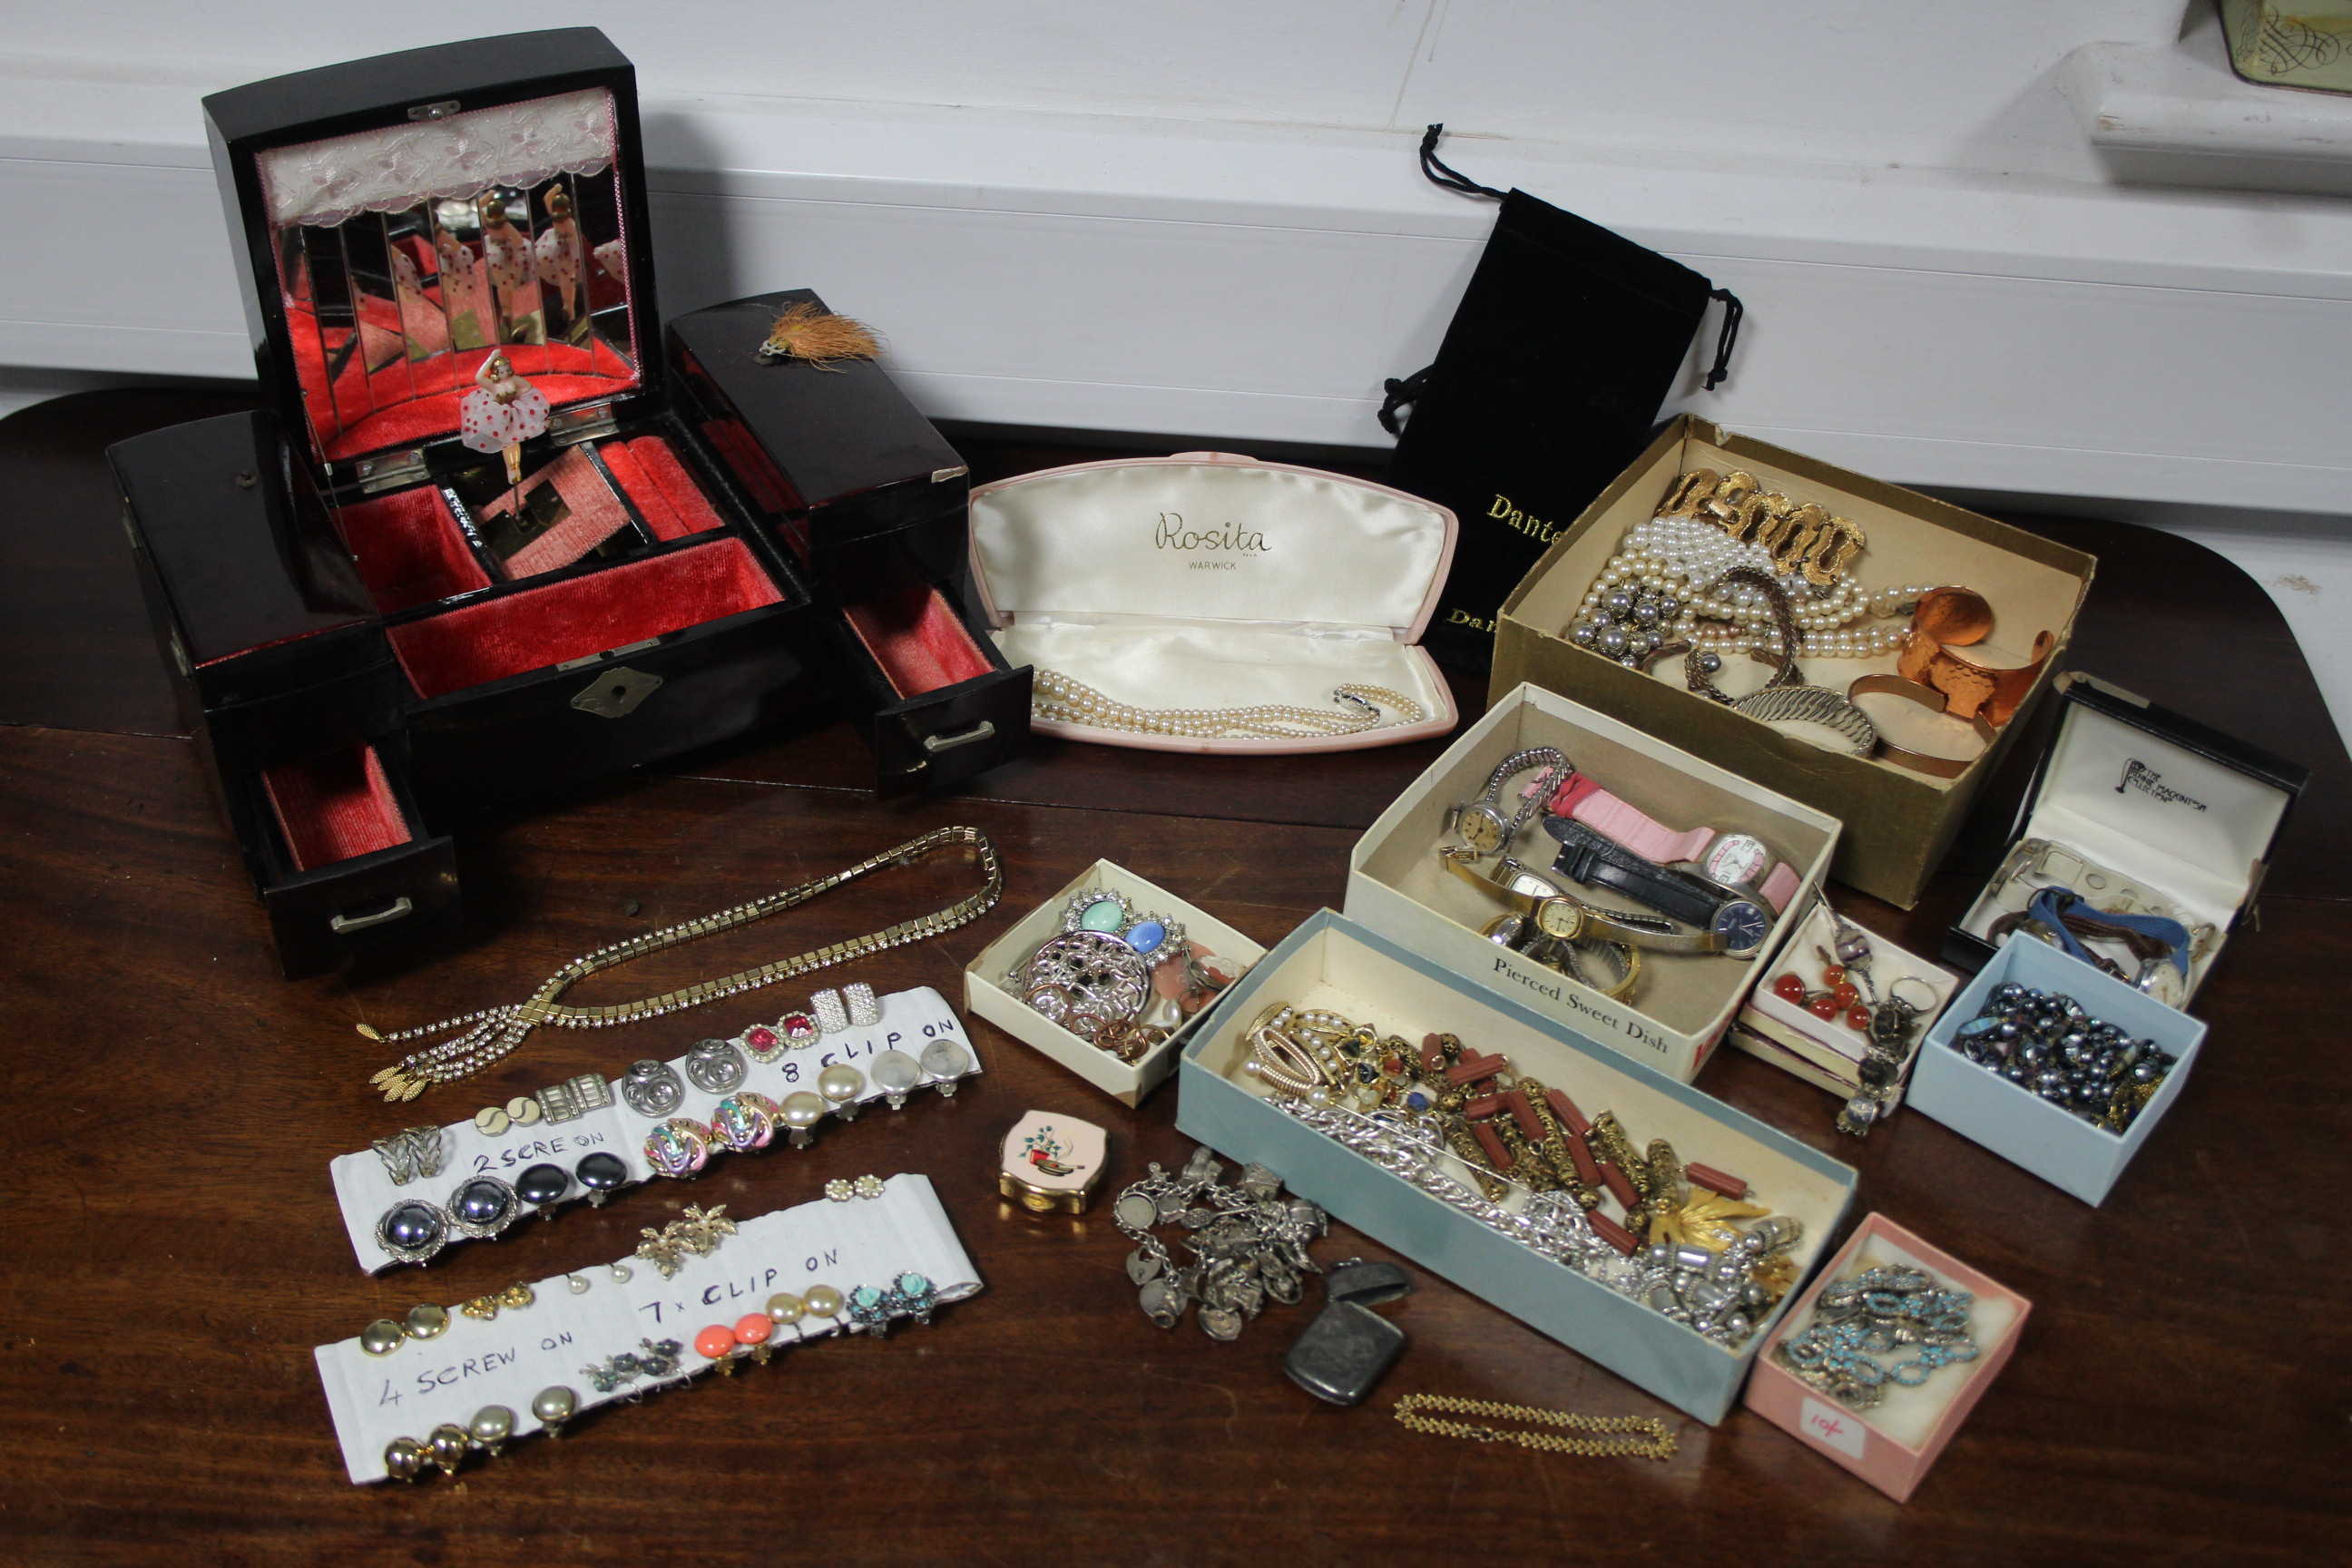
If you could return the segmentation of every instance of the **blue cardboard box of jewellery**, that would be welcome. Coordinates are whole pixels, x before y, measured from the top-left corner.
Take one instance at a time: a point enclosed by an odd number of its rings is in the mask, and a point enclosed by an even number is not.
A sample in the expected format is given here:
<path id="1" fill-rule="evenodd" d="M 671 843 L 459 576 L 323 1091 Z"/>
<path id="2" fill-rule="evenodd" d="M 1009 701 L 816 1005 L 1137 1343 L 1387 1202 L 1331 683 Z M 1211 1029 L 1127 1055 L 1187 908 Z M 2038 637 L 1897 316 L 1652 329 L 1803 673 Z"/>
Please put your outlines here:
<path id="1" fill-rule="evenodd" d="M 1178 1129 L 1232 1158 L 1262 1163 L 1332 1215 L 1704 1422 L 1716 1424 L 1736 1401 L 1757 1352 L 1797 1289 L 1793 1285 L 1742 1346 L 1731 1350 L 1491 1228 L 1283 1112 L 1244 1068 L 1251 1024 L 1275 1003 L 1327 1009 L 1416 1042 L 1427 1032 L 1452 1032 L 1481 1052 L 1504 1054 L 1517 1072 L 1561 1090 L 1590 1116 L 1612 1110 L 1637 1147 L 1663 1137 L 1681 1158 L 1735 1174 L 1749 1185 L 1752 1202 L 1798 1220 L 1803 1231 L 1793 1253 L 1798 1284 L 1820 1258 L 1852 1202 L 1857 1179 L 1854 1170 L 1633 1058 L 1580 1038 L 1517 1001 L 1477 984 L 1328 908 L 1295 930 L 1219 1002 L 1185 1047 L 1179 1067 Z"/>
<path id="2" fill-rule="evenodd" d="M 2208 1026 L 2027 934 L 2012 933 L 1931 1028 L 1914 1071 L 1910 1099 L 1913 1108 L 2091 1205 L 2101 1204 L 2184 1087 Z M 2012 980 L 2041 990 L 2071 995 L 2091 1015 L 2153 1042 L 2178 1058 L 2151 1099 L 2120 1136 L 2087 1121 L 1964 1056 L 1955 1043 L 1958 1029 L 1980 1014 L 1993 987 Z"/>

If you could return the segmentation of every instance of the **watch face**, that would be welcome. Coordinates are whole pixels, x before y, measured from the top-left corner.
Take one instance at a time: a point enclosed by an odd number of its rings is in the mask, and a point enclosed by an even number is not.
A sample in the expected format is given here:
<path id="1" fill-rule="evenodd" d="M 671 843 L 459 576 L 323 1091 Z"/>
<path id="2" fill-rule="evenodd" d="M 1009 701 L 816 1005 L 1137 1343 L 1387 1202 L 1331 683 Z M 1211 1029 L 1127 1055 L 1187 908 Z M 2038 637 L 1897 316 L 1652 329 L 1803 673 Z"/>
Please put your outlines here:
<path id="1" fill-rule="evenodd" d="M 1546 900 L 1535 907 L 1534 918 L 1538 930 L 1546 935 L 1560 941 L 1572 941 L 1581 932 L 1584 910 L 1570 900 Z"/>
<path id="2" fill-rule="evenodd" d="M 1734 900 L 1720 906 L 1712 923 L 1712 930 L 1726 938 L 1726 954 L 1738 958 L 1751 958 L 1760 948 L 1770 930 L 1770 919 L 1759 905 L 1745 900 Z"/>
<path id="3" fill-rule="evenodd" d="M 1508 823 L 1492 807 L 1483 805 L 1474 805 L 1461 809 L 1456 824 L 1457 832 L 1467 846 L 1480 855 L 1493 854 L 1503 847 L 1509 833 Z"/>
<path id="4" fill-rule="evenodd" d="M 1725 887 L 1738 887 L 1750 884 L 1760 879 L 1771 863 L 1772 858 L 1766 847 L 1754 837 L 1734 834 L 1720 836 L 1706 852 L 1701 867 L 1707 879 Z"/>

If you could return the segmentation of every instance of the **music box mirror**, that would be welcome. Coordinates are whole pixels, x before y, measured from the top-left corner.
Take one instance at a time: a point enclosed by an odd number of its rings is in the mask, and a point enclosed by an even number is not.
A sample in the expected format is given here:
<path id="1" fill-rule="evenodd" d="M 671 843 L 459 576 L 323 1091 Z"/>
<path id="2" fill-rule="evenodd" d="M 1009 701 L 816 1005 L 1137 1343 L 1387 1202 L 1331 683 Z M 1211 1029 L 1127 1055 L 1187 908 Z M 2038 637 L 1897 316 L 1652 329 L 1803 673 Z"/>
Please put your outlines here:
<path id="1" fill-rule="evenodd" d="M 446 437 L 458 431 L 462 401 L 497 352 L 557 410 L 620 395 L 637 386 L 639 354 L 625 255 L 613 95 L 593 88 L 267 150 L 258 156 L 284 313 L 303 403 L 321 456 L 334 461 Z"/>

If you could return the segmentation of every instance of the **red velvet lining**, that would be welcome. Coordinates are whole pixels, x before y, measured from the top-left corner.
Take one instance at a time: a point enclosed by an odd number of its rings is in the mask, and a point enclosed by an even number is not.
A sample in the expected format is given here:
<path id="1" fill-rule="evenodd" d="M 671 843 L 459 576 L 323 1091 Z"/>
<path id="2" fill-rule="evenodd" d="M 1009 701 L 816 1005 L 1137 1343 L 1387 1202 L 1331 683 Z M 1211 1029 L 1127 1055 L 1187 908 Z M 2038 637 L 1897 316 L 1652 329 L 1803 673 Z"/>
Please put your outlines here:
<path id="1" fill-rule="evenodd" d="M 365 351 L 349 357 L 329 396 L 323 348 L 311 310 L 299 303 L 289 309 L 289 327 L 298 378 L 324 458 L 335 458 L 456 436 L 462 396 L 472 390 L 474 374 L 492 351 L 486 348 L 436 355 L 411 365 L 396 356 L 371 374 Z M 565 343 L 509 345 L 506 350 L 516 369 L 555 406 L 616 394 L 637 384 L 635 370 L 599 338 L 584 348 Z M 396 330 L 394 310 L 388 301 L 364 301 L 362 314 L 370 342 Z"/>
<path id="2" fill-rule="evenodd" d="M 928 585 L 847 607 L 845 615 L 901 698 L 912 697 L 988 673 L 993 667 L 973 641 L 967 627 L 936 588 Z"/>
<path id="3" fill-rule="evenodd" d="M 382 612 L 389 613 L 487 585 L 488 579 L 467 546 L 437 488 L 424 486 L 343 507 L 340 514 L 344 540 L 355 560 L 362 578 Z"/>
<path id="4" fill-rule="evenodd" d="M 397 805 L 374 748 L 361 746 L 263 771 L 262 781 L 296 869 L 307 871 L 410 842 L 413 836 Z"/>
<path id="5" fill-rule="evenodd" d="M 629 523 L 628 514 L 618 498 L 582 448 L 574 446 L 526 479 L 508 499 L 518 500 L 543 481 L 553 485 L 570 514 L 513 554 L 506 563 L 509 576 L 514 580 L 545 573 L 577 561 Z"/>
<path id="6" fill-rule="evenodd" d="M 779 602 L 782 595 L 740 540 L 727 539 L 664 555 L 631 561 L 565 581 L 480 602 L 389 629 L 392 647 L 419 694 L 428 699 Z"/>
<path id="7" fill-rule="evenodd" d="M 769 512 L 782 514 L 799 509 L 799 500 L 770 457 L 739 421 L 713 419 L 704 422 L 702 432 L 718 450 L 757 504 Z"/>
<path id="8" fill-rule="evenodd" d="M 598 454 L 623 490 L 632 499 L 646 523 L 659 540 L 667 541 L 683 536 L 689 531 L 667 502 L 625 443 L 606 442 L 599 444 Z"/>
<path id="9" fill-rule="evenodd" d="M 665 438 L 647 435 L 629 441 L 628 448 L 680 521 L 686 532 L 702 531 L 719 527 L 722 521 Z"/>

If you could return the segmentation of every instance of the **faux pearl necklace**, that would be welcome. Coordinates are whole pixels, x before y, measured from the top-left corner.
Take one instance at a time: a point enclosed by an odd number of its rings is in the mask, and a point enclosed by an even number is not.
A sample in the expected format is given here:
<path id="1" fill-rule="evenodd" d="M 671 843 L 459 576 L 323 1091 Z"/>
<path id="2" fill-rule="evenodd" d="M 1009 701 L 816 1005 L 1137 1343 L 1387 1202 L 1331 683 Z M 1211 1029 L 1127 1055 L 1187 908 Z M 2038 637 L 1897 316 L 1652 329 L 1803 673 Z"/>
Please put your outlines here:
<path id="1" fill-rule="evenodd" d="M 1288 704 L 1265 704 L 1219 709 L 1144 709 L 1117 701 L 1101 691 L 1054 670 L 1040 668 L 1034 674 L 1032 711 L 1036 719 L 1087 727 L 1191 739 L 1244 738 L 1297 739 L 1332 738 L 1421 720 L 1426 713 L 1420 704 L 1392 690 L 1362 684 L 1341 684 L 1331 694 L 1338 710 L 1320 710 Z M 1381 710 L 1394 716 L 1384 721 Z"/>
<path id="2" fill-rule="evenodd" d="M 1743 567 L 1770 574 L 1786 591 L 1801 637 L 1799 652 L 1813 658 L 1862 659 L 1895 652 L 1909 630 L 1908 619 L 1854 628 L 1856 620 L 1897 616 L 1934 584 L 1905 584 L 1866 593 L 1843 575 L 1825 589 L 1813 588 L 1800 574 L 1776 574 L 1769 551 L 1759 543 L 1741 543 L 1710 522 L 1658 516 L 1633 528 L 1587 593 L 1569 629 L 1571 641 L 1634 661 L 1657 647 L 1683 641 L 1714 651 L 1752 648 L 1778 655 L 1781 638 L 1764 595 L 1752 586 L 1722 587 L 1725 574 Z"/>

